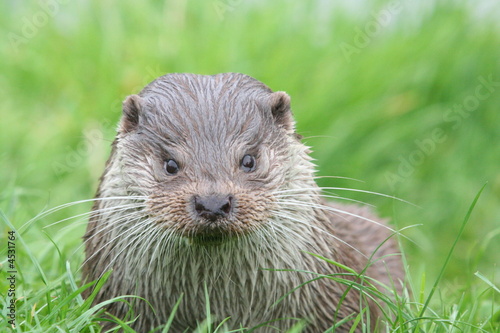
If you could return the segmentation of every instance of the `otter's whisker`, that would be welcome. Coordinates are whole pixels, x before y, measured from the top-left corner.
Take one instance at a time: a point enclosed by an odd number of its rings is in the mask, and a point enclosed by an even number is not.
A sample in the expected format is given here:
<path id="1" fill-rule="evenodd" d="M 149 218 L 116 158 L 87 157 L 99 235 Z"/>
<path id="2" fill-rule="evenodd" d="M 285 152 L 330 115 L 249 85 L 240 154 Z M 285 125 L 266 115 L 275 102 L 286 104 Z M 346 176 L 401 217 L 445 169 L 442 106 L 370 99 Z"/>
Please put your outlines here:
<path id="1" fill-rule="evenodd" d="M 108 264 L 104 269 L 100 276 L 101 278 L 103 274 L 110 269 L 122 253 L 130 247 L 131 245 L 136 244 L 147 244 L 144 241 L 150 234 L 151 229 L 155 227 L 155 226 L 148 222 L 141 225 L 142 227 L 146 226 L 147 227 L 138 230 L 143 232 L 138 235 L 133 235 L 138 237 L 131 238 L 131 239 L 119 252 L 114 255 L 114 257 Z M 129 252 L 125 254 L 127 255 L 127 256 L 132 254 Z M 124 243 L 120 241 L 117 245 L 119 244 L 123 244 Z M 130 239 L 129 235 L 126 239 Z M 112 247 L 116 249 L 117 246 Z"/>
<path id="2" fill-rule="evenodd" d="M 356 182 L 365 183 L 366 183 L 365 181 L 358 179 L 349 177 L 339 176 L 314 176 L 313 179 L 336 179 L 351 180 Z"/>
<path id="3" fill-rule="evenodd" d="M 383 228 L 387 230 L 404 238 L 413 243 L 414 242 L 410 238 L 403 234 L 398 230 L 392 228 L 387 225 L 366 217 L 343 210 L 338 209 L 333 207 L 321 204 L 314 204 L 313 207 L 323 210 L 329 211 L 333 213 L 346 215 L 354 217 L 366 221 Z M 282 203 L 288 205 L 293 205 L 301 206 L 305 205 L 301 202 L 291 200 L 286 201 L 279 201 Z M 308 206 L 310 204 L 304 204 Z"/>
<path id="4" fill-rule="evenodd" d="M 60 232 L 76 227 L 82 224 L 88 224 L 89 218 L 83 216 L 82 218 L 58 230 Z M 86 242 L 90 239 L 96 235 L 93 235 L 93 236 L 86 239 L 84 241 L 75 251 L 73 254 L 75 254 L 81 247 L 85 245 Z M 118 214 L 131 208 L 123 208 L 125 209 L 117 210 L 110 211 L 114 214 Z M 101 229 L 106 229 L 110 226 L 106 226 Z M 119 220 L 116 221 L 119 222 Z"/>
<path id="5" fill-rule="evenodd" d="M 155 229 L 151 235 L 151 244 L 155 244 L 153 243 L 156 242 L 156 245 L 152 251 L 150 260 L 147 271 L 150 271 L 154 261 L 157 259 L 160 247 L 161 246 L 166 245 L 162 242 L 163 238 L 163 233 L 164 235 L 165 231 L 160 229 L 161 228 L 155 228 Z M 138 251 L 141 252 L 143 251 Z"/>
<path id="6" fill-rule="evenodd" d="M 295 192 L 306 191 L 311 191 L 334 190 L 341 190 L 348 191 L 357 192 L 376 195 L 392 199 L 403 202 L 409 204 L 418 208 L 420 208 L 420 207 L 412 203 L 400 198 L 393 196 L 381 193 L 370 191 L 365 190 L 348 188 L 336 187 L 309 187 L 311 188 L 289 189 L 275 191 L 276 194 Z"/>
<path id="7" fill-rule="evenodd" d="M 278 242 L 279 235 L 276 235 L 276 232 L 282 232 L 282 236 L 280 237 L 293 235 L 295 238 L 295 240 L 302 240 L 305 244 L 307 241 L 307 239 L 305 235 L 301 235 L 298 233 L 294 231 L 289 227 L 281 223 L 269 223 L 269 225 L 273 228 L 274 232 L 275 239 L 273 239 L 273 242 Z M 291 217 L 279 211 L 273 211 L 273 213 L 276 217 L 280 217 L 289 220 L 287 219 L 292 219 Z M 305 226 L 312 227 L 306 223 L 304 224 Z M 298 220 L 293 220 L 296 221 Z"/>
<path id="8" fill-rule="evenodd" d="M 375 207 L 376 206 L 365 202 L 353 199 L 335 195 L 322 194 L 318 194 L 318 196 L 325 198 L 336 199 L 348 201 L 353 202 L 367 206 L 371 207 Z M 280 199 L 281 198 L 295 197 L 298 195 L 296 194 L 283 194 L 279 195 L 276 195 L 276 198 Z"/>
<path id="9" fill-rule="evenodd" d="M 113 244 L 112 249 L 113 249 L 117 246 L 126 241 L 129 237 L 134 236 L 137 230 L 140 231 L 146 223 L 145 222 L 141 222 L 139 223 L 138 223 L 133 227 L 131 229 L 127 230 L 128 234 L 124 237 L 120 232 L 120 228 L 117 227 L 117 225 L 114 225 L 115 228 L 111 229 L 113 231 L 117 231 L 118 235 L 114 237 L 99 248 L 92 255 L 88 256 L 86 260 L 81 265 L 80 269 L 90 260 L 95 256 L 100 253 L 99 252 L 106 248 L 111 244 Z M 117 239 L 121 239 L 118 243 L 114 244 L 112 243 Z M 107 258 L 107 254 L 105 257 L 101 258 L 101 260 L 105 260 Z M 124 226 L 120 225 L 118 225 L 122 227 Z M 109 256 L 109 252 L 108 250 L 108 254 Z"/>
<path id="10" fill-rule="evenodd" d="M 82 246 L 86 243 L 90 241 L 95 237 L 97 236 L 101 237 L 105 236 L 116 229 L 113 228 L 116 228 L 122 224 L 126 221 L 130 221 L 132 217 L 137 216 L 135 217 L 139 218 L 143 216 L 142 212 L 135 210 L 125 215 L 121 215 L 119 219 L 118 219 L 112 222 L 114 223 L 109 223 L 103 227 L 102 227 L 94 234 L 89 237 L 86 238 L 83 243 Z M 126 211 L 127 209 L 123 210 Z"/>
<path id="11" fill-rule="evenodd" d="M 340 214 L 343 214 L 361 219 L 386 229 L 392 232 L 397 233 L 397 231 L 386 225 L 374 220 L 357 214 L 351 213 L 346 211 L 322 204 L 314 204 L 304 203 L 300 201 L 290 200 L 283 201 L 283 199 L 280 203 L 285 205 L 298 206 L 302 206 L 318 208 L 318 209 L 325 210 Z"/>
<path id="12" fill-rule="evenodd" d="M 43 227 L 43 229 L 48 228 L 66 221 L 81 217 L 90 216 L 91 216 L 104 212 L 111 211 L 119 213 L 121 209 L 125 210 L 129 208 L 137 208 L 144 207 L 144 205 L 130 204 L 126 204 L 128 205 L 116 206 L 108 207 L 93 211 L 83 213 L 72 216 L 55 222 Z"/>
<path id="13" fill-rule="evenodd" d="M 145 199 L 145 197 L 136 197 L 132 196 L 132 197 L 125 196 L 123 197 L 117 197 L 97 198 L 81 200 L 63 204 L 52 208 L 46 211 L 41 212 L 34 217 L 23 224 L 18 230 L 20 233 L 24 232 L 24 229 L 29 227 L 32 223 L 46 217 L 47 216 L 63 209 L 80 204 L 99 201 L 110 200 L 120 200 L 141 199 Z"/>
<path id="14" fill-rule="evenodd" d="M 365 258 L 368 259 L 368 258 L 365 254 L 360 251 L 355 247 L 347 242 L 327 231 L 317 226 L 310 225 L 307 221 L 304 221 L 300 219 L 292 217 L 282 213 L 280 213 L 280 215 L 291 220 L 299 223 L 304 224 L 327 235 L 349 247 L 361 255 Z"/>

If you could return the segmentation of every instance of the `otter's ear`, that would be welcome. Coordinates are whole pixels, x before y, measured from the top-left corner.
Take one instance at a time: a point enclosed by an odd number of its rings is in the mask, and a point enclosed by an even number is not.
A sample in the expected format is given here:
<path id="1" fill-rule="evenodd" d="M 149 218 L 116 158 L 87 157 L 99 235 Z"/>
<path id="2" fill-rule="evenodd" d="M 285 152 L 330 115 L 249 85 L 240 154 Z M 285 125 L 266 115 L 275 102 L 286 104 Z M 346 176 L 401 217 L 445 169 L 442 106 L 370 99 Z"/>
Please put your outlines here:
<path id="1" fill-rule="evenodd" d="M 289 95 L 281 91 L 271 93 L 270 98 L 271 112 L 277 124 L 280 125 L 289 131 L 294 131 L 294 121 L 292 113 L 290 107 L 290 99 Z"/>
<path id="2" fill-rule="evenodd" d="M 142 98 L 137 95 L 129 95 L 123 103 L 123 113 L 120 124 L 119 131 L 123 133 L 127 133 L 135 130 L 139 123 L 139 114 L 141 113 L 142 103 Z"/>

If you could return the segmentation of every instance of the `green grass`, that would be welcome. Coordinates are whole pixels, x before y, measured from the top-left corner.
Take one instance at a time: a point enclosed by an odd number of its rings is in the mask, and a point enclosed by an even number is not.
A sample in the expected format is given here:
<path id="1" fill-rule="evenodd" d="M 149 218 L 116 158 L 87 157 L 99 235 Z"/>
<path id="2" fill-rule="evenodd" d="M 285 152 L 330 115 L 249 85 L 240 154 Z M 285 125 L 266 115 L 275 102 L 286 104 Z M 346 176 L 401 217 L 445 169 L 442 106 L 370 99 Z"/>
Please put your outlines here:
<path id="1" fill-rule="evenodd" d="M 419 208 L 385 197 L 359 192 L 342 192 L 351 198 L 375 204 L 379 213 L 391 219 L 397 228 L 418 225 L 404 232 L 414 243 L 401 239 L 408 266 L 408 283 L 414 293 L 395 307 L 410 318 L 427 317 L 415 332 L 450 332 L 455 322 L 455 332 L 499 331 L 500 317 L 499 272 L 500 234 L 500 153 L 497 142 L 500 137 L 500 86 L 495 83 L 484 86 L 484 80 L 500 81 L 500 26 L 496 23 L 500 10 L 497 4 L 482 12 L 477 8 L 489 1 L 470 2 L 446 1 L 432 5 L 404 3 L 387 15 L 387 1 L 369 2 L 353 11 L 340 5 L 319 9 L 307 1 L 292 6 L 284 1 L 195 1 L 145 2 L 92 0 L 62 3 L 47 9 L 37 2 L 25 3 L 4 0 L 0 5 L 0 144 L 0 208 L 1 212 L 0 293 L 3 302 L 7 301 L 7 232 L 17 228 L 16 254 L 18 271 L 16 289 L 18 323 L 27 321 L 22 331 L 47 332 L 78 331 L 99 332 L 95 319 L 102 315 L 100 308 L 91 308 L 78 294 L 83 256 L 80 245 L 86 222 L 84 217 L 47 227 L 52 223 L 90 210 L 90 202 L 75 205 L 34 220 L 26 228 L 21 227 L 41 212 L 65 203 L 92 198 L 113 138 L 122 100 L 156 77 L 169 72 L 192 72 L 206 74 L 231 71 L 246 73 L 291 96 L 299 132 L 306 137 L 305 142 L 312 146 L 320 174 L 355 178 L 364 182 L 324 178 L 318 180 L 323 187 L 347 187 L 393 195 L 416 204 Z M 363 37 L 358 33 L 374 25 L 373 13 L 385 14 L 384 26 Z M 488 182 L 463 231 L 462 224 L 477 191 Z M 8 310 L 2 302 L 0 316 L 2 323 Z M 346 56 L 346 44 L 353 53 Z"/>

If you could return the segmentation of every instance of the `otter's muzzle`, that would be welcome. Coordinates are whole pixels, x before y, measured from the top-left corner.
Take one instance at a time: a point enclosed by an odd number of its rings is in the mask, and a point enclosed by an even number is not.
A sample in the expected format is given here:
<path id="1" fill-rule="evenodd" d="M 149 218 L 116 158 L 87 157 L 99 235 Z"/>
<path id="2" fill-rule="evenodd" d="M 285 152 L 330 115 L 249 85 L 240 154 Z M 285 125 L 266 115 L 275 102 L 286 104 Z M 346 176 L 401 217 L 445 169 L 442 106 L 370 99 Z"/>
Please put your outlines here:
<path id="1" fill-rule="evenodd" d="M 233 210 L 234 199 L 232 195 L 212 195 L 202 196 L 195 195 L 193 198 L 194 210 L 199 217 L 206 219 L 212 222 L 214 222 L 219 219 L 226 218 L 230 215 Z"/>

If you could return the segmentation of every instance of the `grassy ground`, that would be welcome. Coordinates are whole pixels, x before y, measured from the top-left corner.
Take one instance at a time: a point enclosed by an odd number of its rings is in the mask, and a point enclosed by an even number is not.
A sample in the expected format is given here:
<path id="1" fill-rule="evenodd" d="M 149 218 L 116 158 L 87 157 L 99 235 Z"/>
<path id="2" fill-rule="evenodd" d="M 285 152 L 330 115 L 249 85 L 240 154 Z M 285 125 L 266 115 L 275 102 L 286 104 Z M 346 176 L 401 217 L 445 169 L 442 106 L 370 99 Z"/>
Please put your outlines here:
<path id="1" fill-rule="evenodd" d="M 119 115 L 121 101 L 158 76 L 170 72 L 192 72 L 206 74 L 231 71 L 247 73 L 275 89 L 289 92 L 300 131 L 312 147 L 321 174 L 355 178 L 364 182 L 320 178 L 320 186 L 343 186 L 393 195 L 413 203 L 416 207 L 383 197 L 354 191 L 341 194 L 373 204 L 399 228 L 418 225 L 404 232 L 414 243 L 402 240 L 417 304 L 425 302 L 455 240 L 471 203 L 483 184 L 487 184 L 457 244 L 425 315 L 456 323 L 458 332 L 496 331 L 500 322 L 499 266 L 500 238 L 500 112 L 500 27 L 497 22 L 500 8 L 487 1 L 464 3 L 446 1 L 442 4 L 374 1 L 360 6 L 305 2 L 292 6 L 284 1 L 172 1 L 168 2 L 96 1 L 51 1 L 24 3 L 3 0 L 0 5 L 0 166 L 0 207 L 1 211 L 0 286 L 2 322 L 8 313 L 7 232 L 19 228 L 42 211 L 69 202 L 91 198 L 106 159 Z M 90 204 L 82 203 L 43 217 L 16 233 L 16 275 L 17 323 L 27 322 L 19 331 L 55 332 L 59 330 L 90 331 L 93 312 L 75 292 L 80 276 L 78 268 L 82 260 L 81 241 L 86 219 L 45 227 L 58 220 L 89 211 Z M 422 320 L 417 332 L 452 332 L 452 325 Z M 422 305 L 405 306 L 414 319 L 421 316 Z"/>

